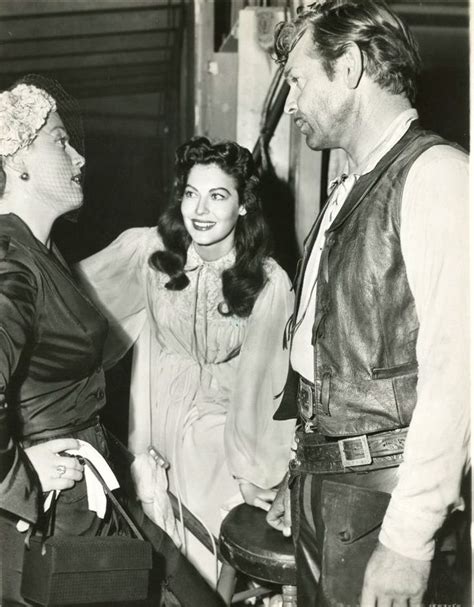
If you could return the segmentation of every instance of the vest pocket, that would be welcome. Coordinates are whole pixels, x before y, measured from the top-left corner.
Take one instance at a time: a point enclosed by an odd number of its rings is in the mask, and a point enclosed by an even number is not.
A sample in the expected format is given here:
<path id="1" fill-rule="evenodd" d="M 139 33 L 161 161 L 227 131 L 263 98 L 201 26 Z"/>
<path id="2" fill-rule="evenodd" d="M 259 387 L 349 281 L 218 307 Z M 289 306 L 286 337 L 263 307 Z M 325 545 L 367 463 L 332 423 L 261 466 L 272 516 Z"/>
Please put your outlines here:
<path id="1" fill-rule="evenodd" d="M 372 379 L 377 380 L 381 380 L 388 379 L 410 375 L 416 374 L 418 370 L 418 366 L 417 361 L 413 363 L 405 363 L 391 367 L 375 368 L 372 369 Z"/>
<path id="2" fill-rule="evenodd" d="M 320 398 L 323 412 L 326 415 L 330 416 L 329 406 L 330 400 L 331 382 L 332 372 L 329 370 L 324 370 L 322 375 L 321 384 L 321 394 Z"/>

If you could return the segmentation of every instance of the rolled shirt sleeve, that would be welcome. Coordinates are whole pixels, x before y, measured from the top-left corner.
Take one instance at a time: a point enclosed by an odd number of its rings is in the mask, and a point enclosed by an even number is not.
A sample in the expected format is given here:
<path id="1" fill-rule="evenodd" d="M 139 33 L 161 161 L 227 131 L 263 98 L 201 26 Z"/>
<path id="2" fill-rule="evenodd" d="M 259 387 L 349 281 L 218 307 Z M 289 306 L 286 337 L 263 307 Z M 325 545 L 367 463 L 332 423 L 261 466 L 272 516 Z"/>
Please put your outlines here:
<path id="1" fill-rule="evenodd" d="M 401 243 L 409 284 L 413 294 L 420 325 L 417 346 L 419 370 L 416 405 L 405 446 L 404 463 L 400 466 L 398 483 L 392 495 L 379 538 L 385 546 L 412 559 L 431 560 L 434 553 L 434 537 L 451 511 L 462 506 L 460 491 L 462 479 L 469 465 L 469 331 L 468 160 L 465 153 L 441 144 L 432 148 L 422 154 L 410 170 L 404 189 L 401 214 Z"/>

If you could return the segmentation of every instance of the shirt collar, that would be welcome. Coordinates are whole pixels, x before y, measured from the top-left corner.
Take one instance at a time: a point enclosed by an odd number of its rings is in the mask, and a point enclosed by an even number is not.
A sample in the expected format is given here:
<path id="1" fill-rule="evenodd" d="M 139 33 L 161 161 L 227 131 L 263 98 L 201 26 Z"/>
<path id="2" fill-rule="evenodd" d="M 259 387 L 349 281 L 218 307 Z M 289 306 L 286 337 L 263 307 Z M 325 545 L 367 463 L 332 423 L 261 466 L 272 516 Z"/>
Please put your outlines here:
<path id="1" fill-rule="evenodd" d="M 418 113 L 415 108 L 411 108 L 400 113 L 387 128 L 373 149 L 364 159 L 353 173 L 357 178 L 373 170 L 377 164 L 385 155 L 403 136 L 408 130 L 412 122 L 418 119 Z M 348 163 L 346 162 L 342 175 L 333 180 L 329 184 L 329 191 L 346 179 L 348 174 Z"/>

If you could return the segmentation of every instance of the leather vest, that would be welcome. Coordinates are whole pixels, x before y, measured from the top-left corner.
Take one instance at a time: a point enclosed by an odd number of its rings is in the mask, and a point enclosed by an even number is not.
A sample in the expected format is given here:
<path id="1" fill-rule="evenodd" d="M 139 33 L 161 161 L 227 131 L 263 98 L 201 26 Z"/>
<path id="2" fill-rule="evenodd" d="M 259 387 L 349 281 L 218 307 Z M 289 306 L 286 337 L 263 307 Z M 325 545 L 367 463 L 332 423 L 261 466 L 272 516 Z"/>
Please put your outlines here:
<path id="1" fill-rule="evenodd" d="M 417 158 L 431 146 L 448 143 L 440 137 L 418 128 L 415 122 L 395 146 L 383 157 L 372 171 L 359 178 L 327 233 L 319 268 L 315 321 L 313 327 L 312 342 L 314 349 L 314 376 L 316 403 L 315 425 L 319 432 L 328 436 L 347 436 L 365 434 L 405 427 L 409 425 L 416 402 L 417 370 L 416 346 L 419 325 L 413 296 L 408 283 L 400 242 L 400 220 L 402 195 L 407 174 Z M 308 237 L 297 289 L 296 310 L 300 299 L 302 277 L 324 210 Z M 281 406 L 275 417 L 281 419 L 288 416 Z"/>

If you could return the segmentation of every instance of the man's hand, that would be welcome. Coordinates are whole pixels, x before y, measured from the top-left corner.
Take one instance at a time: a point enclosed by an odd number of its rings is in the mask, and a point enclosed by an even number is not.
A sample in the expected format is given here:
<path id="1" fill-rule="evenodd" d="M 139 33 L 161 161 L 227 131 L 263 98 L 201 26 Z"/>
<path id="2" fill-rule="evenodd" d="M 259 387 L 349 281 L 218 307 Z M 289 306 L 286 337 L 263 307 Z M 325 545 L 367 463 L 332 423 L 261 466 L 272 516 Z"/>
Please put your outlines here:
<path id="1" fill-rule="evenodd" d="M 289 537 L 291 534 L 291 514 L 290 491 L 288 484 L 288 474 L 286 474 L 279 488 L 276 496 L 266 518 L 269 525 L 282 532 L 284 536 Z"/>
<path id="2" fill-rule="evenodd" d="M 391 550 L 380 543 L 378 543 L 366 567 L 361 598 L 361 607 L 400 607 L 408 604 L 412 607 L 417 607 L 423 605 L 423 597 L 426 591 L 431 565 L 431 561 L 424 561 L 412 559 Z"/>

